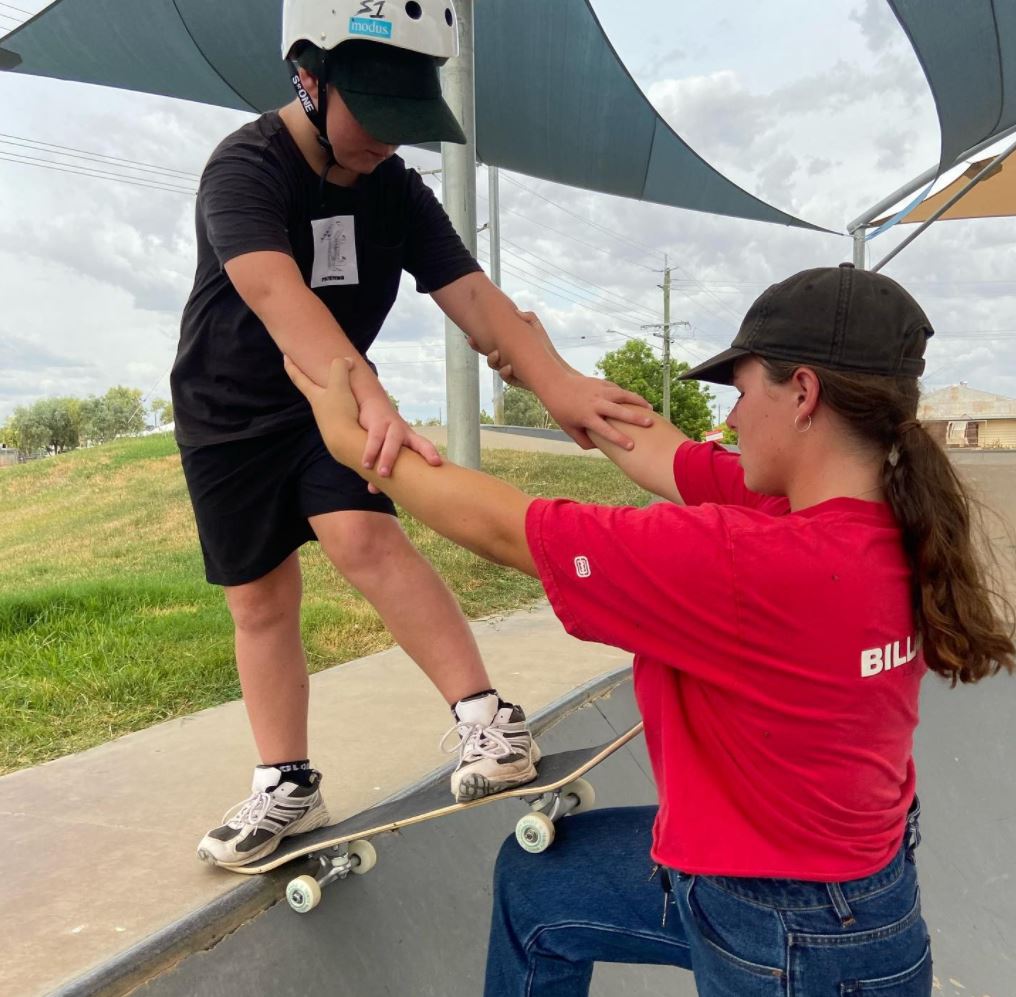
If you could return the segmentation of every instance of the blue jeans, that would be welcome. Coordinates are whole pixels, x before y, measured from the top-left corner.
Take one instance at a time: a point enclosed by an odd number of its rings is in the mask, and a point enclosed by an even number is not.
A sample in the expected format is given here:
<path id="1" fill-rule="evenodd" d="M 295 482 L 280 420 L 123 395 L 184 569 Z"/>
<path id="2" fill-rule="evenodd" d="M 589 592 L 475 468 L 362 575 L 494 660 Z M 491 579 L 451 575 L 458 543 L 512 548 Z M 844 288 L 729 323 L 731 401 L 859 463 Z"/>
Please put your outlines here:
<path id="1" fill-rule="evenodd" d="M 913 852 L 918 840 L 916 807 L 908 820 L 908 833 L 897 855 L 883 870 L 863 879 L 834 884 L 787 880 L 700 876 L 653 868 L 649 855 L 655 807 L 594 810 L 562 821 L 556 843 L 544 854 L 528 855 L 510 838 L 497 859 L 485 997 L 585 997 L 596 961 L 672 965 L 693 971 L 699 997 L 929 997 L 933 983 L 928 933 L 921 914 Z"/>

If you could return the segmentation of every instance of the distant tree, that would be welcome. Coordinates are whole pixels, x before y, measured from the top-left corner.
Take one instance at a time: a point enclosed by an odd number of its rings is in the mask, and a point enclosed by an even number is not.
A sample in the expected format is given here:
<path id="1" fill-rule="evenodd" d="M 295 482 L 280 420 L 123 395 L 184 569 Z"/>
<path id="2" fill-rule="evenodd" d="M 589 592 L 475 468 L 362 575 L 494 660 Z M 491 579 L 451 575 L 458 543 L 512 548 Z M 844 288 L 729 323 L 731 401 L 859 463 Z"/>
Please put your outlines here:
<path id="1" fill-rule="evenodd" d="M 506 386 L 503 394 L 505 425 L 538 428 L 557 428 L 557 425 L 537 396 L 525 389 L 517 386 Z"/>
<path id="2" fill-rule="evenodd" d="M 82 442 L 94 444 L 112 438 L 111 430 L 106 407 L 103 400 L 94 396 L 90 396 L 80 402 L 79 410 L 80 422 L 80 435 Z"/>
<path id="3" fill-rule="evenodd" d="M 23 453 L 30 453 L 49 448 L 51 441 L 51 430 L 40 417 L 34 406 L 18 406 L 7 421 L 5 432 L 8 442 Z"/>
<path id="4" fill-rule="evenodd" d="M 386 391 L 387 396 L 394 409 L 397 411 L 399 410 L 399 402 L 397 398 L 389 392 Z"/>
<path id="5" fill-rule="evenodd" d="M 480 410 L 480 425 L 492 425 L 494 421 L 493 417 L 484 410 Z"/>
<path id="6" fill-rule="evenodd" d="M 663 375 L 661 359 L 645 340 L 633 339 L 617 350 L 609 352 L 596 363 L 597 371 L 621 387 L 639 394 L 651 404 L 655 411 L 662 413 Z M 670 420 L 694 440 L 701 440 L 704 433 L 713 426 L 710 406 L 712 395 L 696 381 L 680 381 L 678 377 L 689 369 L 688 363 L 671 361 Z"/>
<path id="7" fill-rule="evenodd" d="M 738 436 L 737 432 L 724 423 L 723 426 L 723 444 L 738 446 Z"/>
<path id="8" fill-rule="evenodd" d="M 58 453 L 77 448 L 80 442 L 80 403 L 77 399 L 65 397 L 63 398 L 44 398 L 35 402 L 31 408 L 36 419 L 48 428 L 49 436 L 47 446 Z"/>
<path id="9" fill-rule="evenodd" d="M 92 396 L 80 402 L 80 435 L 82 440 L 91 443 L 102 443 L 120 436 L 139 433 L 145 429 L 144 408 L 140 389 L 118 386 L 109 389 L 101 398 Z"/>
<path id="10" fill-rule="evenodd" d="M 158 427 L 164 425 L 173 421 L 173 407 L 172 402 L 161 398 L 156 398 L 151 401 L 150 405 L 155 421 L 155 426 Z"/>
<path id="11" fill-rule="evenodd" d="M 109 389 L 103 397 L 107 410 L 110 428 L 112 429 L 112 437 L 135 434 L 145 429 L 143 395 L 140 389 L 117 386 Z"/>

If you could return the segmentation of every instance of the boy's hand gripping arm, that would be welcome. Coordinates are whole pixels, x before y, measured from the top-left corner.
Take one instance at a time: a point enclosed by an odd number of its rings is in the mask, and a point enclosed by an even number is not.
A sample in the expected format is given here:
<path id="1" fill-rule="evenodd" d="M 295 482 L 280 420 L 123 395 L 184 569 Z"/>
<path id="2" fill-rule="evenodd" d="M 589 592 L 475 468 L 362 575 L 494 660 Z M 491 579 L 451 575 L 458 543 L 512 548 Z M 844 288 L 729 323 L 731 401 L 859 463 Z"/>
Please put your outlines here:
<path id="1" fill-rule="evenodd" d="M 623 428 L 630 436 L 635 445 L 631 449 L 619 443 L 618 438 L 625 439 L 618 431 L 621 427 L 611 415 L 607 420 L 614 430 L 613 434 L 602 433 L 595 427 L 589 427 L 589 439 L 630 478 L 648 491 L 679 504 L 684 503 L 675 483 L 673 469 L 675 451 L 690 439 L 680 430 L 652 411 L 647 414 L 643 406 L 648 404 L 638 396 L 641 405 L 637 406 L 622 403 L 618 407 L 627 410 Z M 488 365 L 510 383 L 514 375 L 513 366 L 504 364 L 498 350 L 488 355 Z M 538 317 L 533 312 L 517 312 L 519 318 L 531 328 L 538 337 L 549 339 Z"/>
<path id="2" fill-rule="evenodd" d="M 638 395 L 620 388 L 611 382 L 583 375 L 569 366 L 557 352 L 541 324 L 526 322 L 510 299 L 483 273 L 471 273 L 433 293 L 434 300 L 467 336 L 472 347 L 487 356 L 498 354 L 498 367 L 510 366 L 509 376 L 514 383 L 527 387 L 538 396 L 561 427 L 585 450 L 594 446 L 588 432 L 593 431 L 619 446 L 632 446 L 626 434 L 629 425 L 648 425 L 650 406 Z"/>
<path id="3" fill-rule="evenodd" d="M 429 467 L 419 455 L 410 452 L 402 456 L 390 477 L 381 478 L 375 471 L 357 466 L 355 459 L 362 449 L 365 434 L 360 425 L 357 402 L 350 388 L 351 358 L 338 358 L 332 363 L 326 387 L 322 388 L 287 357 L 286 371 L 310 403 L 324 440 L 334 458 L 354 470 L 418 519 L 447 538 L 489 560 L 516 568 L 535 577 L 537 571 L 525 535 L 525 518 L 533 498 L 497 478 L 447 462 L 438 467 Z"/>
<path id="4" fill-rule="evenodd" d="M 319 386 L 326 383 L 331 362 L 337 355 L 352 358 L 349 383 L 358 403 L 359 422 L 365 431 L 364 446 L 346 466 L 377 467 L 383 477 L 390 472 L 403 447 L 416 451 L 430 464 L 439 465 L 442 459 L 431 442 L 413 431 L 398 414 L 371 368 L 357 351 L 327 308 L 307 286 L 294 260 L 284 252 L 259 251 L 241 255 L 228 261 L 225 266 L 226 273 L 244 302 L 260 319 L 282 352 L 292 358 Z"/>

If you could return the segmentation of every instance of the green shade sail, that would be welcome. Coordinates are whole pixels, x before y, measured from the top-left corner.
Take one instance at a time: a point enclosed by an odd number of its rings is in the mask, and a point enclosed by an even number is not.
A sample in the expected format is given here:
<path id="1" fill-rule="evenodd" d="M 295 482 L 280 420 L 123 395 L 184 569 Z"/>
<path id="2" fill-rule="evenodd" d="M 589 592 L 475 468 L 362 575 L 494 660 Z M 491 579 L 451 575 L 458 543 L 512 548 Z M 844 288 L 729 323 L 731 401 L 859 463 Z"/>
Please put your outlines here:
<path id="1" fill-rule="evenodd" d="M 712 168 L 662 120 L 626 70 L 586 0 L 478 0 L 475 11 L 477 155 L 483 162 L 540 178 L 601 192 L 699 211 L 824 231 L 753 196 Z M 0 41 L 0 68 L 15 72 L 133 90 L 255 112 L 280 106 L 292 98 L 287 68 L 278 55 L 282 0 L 59 0 Z M 343 0 L 352 16 L 361 5 L 358 0 Z"/>

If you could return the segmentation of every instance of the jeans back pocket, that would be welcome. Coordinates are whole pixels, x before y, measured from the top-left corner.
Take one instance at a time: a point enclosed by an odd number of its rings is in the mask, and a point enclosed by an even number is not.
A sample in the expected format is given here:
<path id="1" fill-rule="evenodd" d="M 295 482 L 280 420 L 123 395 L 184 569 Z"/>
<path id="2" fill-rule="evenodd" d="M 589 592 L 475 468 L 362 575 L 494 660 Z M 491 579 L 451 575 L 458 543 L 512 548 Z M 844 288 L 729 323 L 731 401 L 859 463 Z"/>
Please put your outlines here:
<path id="1" fill-rule="evenodd" d="M 871 994 L 880 997 L 928 997 L 932 994 L 933 976 L 930 942 L 925 945 L 924 952 L 920 960 L 908 969 L 894 975 L 873 979 L 847 981 L 840 984 L 840 997 L 860 997 Z"/>

